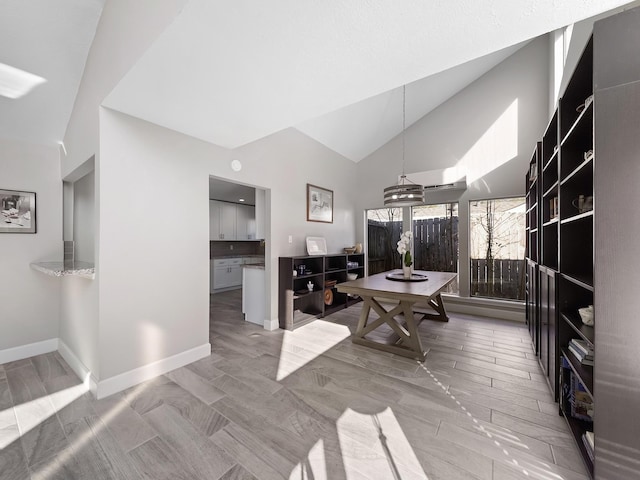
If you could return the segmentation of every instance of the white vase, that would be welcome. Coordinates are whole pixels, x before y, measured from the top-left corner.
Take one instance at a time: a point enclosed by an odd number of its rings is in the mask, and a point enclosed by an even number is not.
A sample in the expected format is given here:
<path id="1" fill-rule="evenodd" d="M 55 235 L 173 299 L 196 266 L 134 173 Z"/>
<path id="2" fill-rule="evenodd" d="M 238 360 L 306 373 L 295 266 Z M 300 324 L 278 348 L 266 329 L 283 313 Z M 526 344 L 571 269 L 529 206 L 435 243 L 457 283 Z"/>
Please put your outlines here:
<path id="1" fill-rule="evenodd" d="M 403 265 L 402 270 L 403 268 L 403 275 L 405 279 L 407 279 L 411 278 L 412 272 L 412 266 L 409 266 Z"/>

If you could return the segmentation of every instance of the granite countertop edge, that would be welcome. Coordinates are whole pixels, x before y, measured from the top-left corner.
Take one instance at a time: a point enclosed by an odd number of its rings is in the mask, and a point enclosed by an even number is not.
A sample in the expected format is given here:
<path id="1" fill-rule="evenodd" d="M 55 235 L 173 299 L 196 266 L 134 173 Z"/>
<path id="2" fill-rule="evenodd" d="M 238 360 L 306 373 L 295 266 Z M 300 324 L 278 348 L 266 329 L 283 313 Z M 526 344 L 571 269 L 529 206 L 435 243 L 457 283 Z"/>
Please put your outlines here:
<path id="1" fill-rule="evenodd" d="M 56 277 L 71 276 L 75 276 L 90 279 L 95 279 L 95 267 L 93 263 L 85 262 L 73 262 L 51 261 L 49 262 L 34 262 L 30 264 L 31 268 L 39 272 L 47 275 Z"/>

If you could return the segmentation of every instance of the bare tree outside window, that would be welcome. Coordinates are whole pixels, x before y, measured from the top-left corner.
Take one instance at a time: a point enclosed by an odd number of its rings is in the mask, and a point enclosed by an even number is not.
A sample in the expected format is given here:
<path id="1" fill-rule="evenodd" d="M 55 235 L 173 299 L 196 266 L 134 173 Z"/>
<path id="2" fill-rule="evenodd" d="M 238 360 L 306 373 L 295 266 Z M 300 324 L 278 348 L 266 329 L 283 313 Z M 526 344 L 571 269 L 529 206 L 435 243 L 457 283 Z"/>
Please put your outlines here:
<path id="1" fill-rule="evenodd" d="M 471 296 L 477 296 L 520 300 L 524 300 L 525 252 L 525 219 L 526 205 L 524 197 L 474 201 L 470 202 L 470 252 L 471 274 Z"/>

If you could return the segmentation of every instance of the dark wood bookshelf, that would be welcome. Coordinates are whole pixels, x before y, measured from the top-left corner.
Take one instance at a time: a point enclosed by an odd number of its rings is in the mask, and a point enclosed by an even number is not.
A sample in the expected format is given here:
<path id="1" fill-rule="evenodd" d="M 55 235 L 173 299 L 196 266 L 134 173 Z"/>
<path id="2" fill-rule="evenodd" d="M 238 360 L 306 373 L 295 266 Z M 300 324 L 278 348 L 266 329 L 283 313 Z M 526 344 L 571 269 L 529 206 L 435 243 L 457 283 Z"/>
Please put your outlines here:
<path id="1" fill-rule="evenodd" d="M 358 277 L 365 276 L 365 254 L 339 254 L 289 257 L 279 257 L 279 327 L 291 330 L 307 324 L 315 319 L 324 317 L 360 301 L 360 298 L 353 298 L 337 291 L 336 285 L 343 282 L 347 281 L 347 273 L 357 273 Z M 332 301 L 328 305 L 325 300 L 325 293 L 327 289 L 331 290 Z M 312 273 L 299 274 L 300 265 L 305 265 L 305 270 Z M 313 291 L 308 291 L 307 286 L 308 281 L 313 284 Z M 326 282 L 336 282 L 331 286 L 327 286 Z M 351 262 L 358 265 L 349 266 Z"/>

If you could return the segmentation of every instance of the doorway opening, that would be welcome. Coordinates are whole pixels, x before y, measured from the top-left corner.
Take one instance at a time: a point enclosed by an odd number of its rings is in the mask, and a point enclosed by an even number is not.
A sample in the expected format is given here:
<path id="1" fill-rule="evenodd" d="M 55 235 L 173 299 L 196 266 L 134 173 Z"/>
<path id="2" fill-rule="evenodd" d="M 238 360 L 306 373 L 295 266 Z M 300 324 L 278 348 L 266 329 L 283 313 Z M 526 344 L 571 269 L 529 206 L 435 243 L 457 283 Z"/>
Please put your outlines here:
<path id="1" fill-rule="evenodd" d="M 210 317 L 211 321 L 247 321 L 263 326 L 266 315 L 266 305 L 265 242 L 266 192 L 263 188 L 241 184 L 214 177 L 209 177 L 209 207 Z"/>

